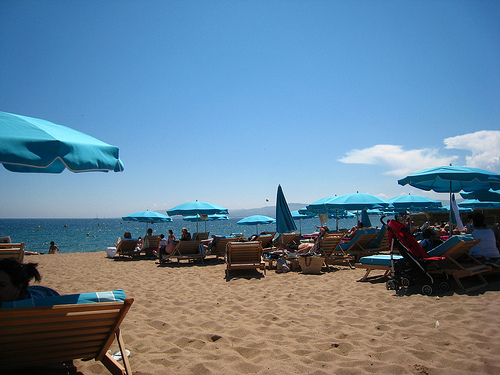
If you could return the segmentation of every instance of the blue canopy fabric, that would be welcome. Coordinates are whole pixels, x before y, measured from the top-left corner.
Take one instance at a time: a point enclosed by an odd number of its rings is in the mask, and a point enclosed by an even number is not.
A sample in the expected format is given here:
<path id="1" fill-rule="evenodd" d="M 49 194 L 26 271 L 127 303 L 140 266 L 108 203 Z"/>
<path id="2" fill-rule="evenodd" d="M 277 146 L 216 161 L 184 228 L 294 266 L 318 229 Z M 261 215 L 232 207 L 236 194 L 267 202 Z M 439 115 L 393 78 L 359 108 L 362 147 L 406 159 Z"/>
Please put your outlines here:
<path id="1" fill-rule="evenodd" d="M 372 227 L 372 225 L 369 217 L 368 214 L 367 210 L 362 210 L 361 217 L 360 221 L 362 222 L 364 227 L 367 228 Z"/>
<path id="2" fill-rule="evenodd" d="M 142 211 L 133 213 L 122 217 L 122 220 L 127 221 L 133 221 L 150 223 L 165 222 L 171 222 L 172 218 L 163 214 L 153 211 Z"/>
<path id="3" fill-rule="evenodd" d="M 498 200 L 497 202 L 493 201 L 482 201 L 475 199 L 468 199 L 457 204 L 459 208 L 463 207 L 470 208 L 486 209 L 488 208 L 492 209 L 496 209 L 500 208 L 500 203 Z"/>
<path id="4" fill-rule="evenodd" d="M 440 167 L 428 168 L 399 180 L 398 183 L 403 186 L 408 184 L 421 190 L 438 192 L 455 193 L 462 191 L 468 192 L 478 190 L 486 190 L 490 188 L 500 188 L 500 175 L 496 173 L 480 169 L 467 167 L 453 166 L 444 166 Z"/>
<path id="5" fill-rule="evenodd" d="M 360 210 L 374 208 L 386 207 L 389 206 L 389 202 L 388 202 L 382 198 L 373 195 L 361 193 L 357 192 L 358 193 L 347 194 L 340 196 L 325 202 L 324 204 L 327 209 Z"/>
<path id="6" fill-rule="evenodd" d="M 423 196 L 415 195 L 407 194 L 409 195 L 400 196 L 392 198 L 387 201 L 393 205 L 395 209 L 400 210 L 402 209 L 407 210 L 423 209 L 435 207 L 440 207 L 443 205 L 440 201 L 429 198 Z"/>
<path id="7" fill-rule="evenodd" d="M 500 190 L 496 190 L 491 189 L 487 190 L 478 190 L 470 192 L 461 193 L 462 198 L 467 199 L 476 199 L 480 201 L 499 202 L 500 202 Z"/>
<path id="8" fill-rule="evenodd" d="M 183 220 L 192 222 L 201 221 L 210 221 L 225 220 L 229 220 L 228 216 L 219 214 L 215 214 L 211 215 L 197 215 L 187 216 L 183 217 Z"/>
<path id="9" fill-rule="evenodd" d="M 272 224 L 276 222 L 277 221 L 273 218 L 267 216 L 259 215 L 253 215 L 242 219 L 237 222 L 237 224 L 242 225 L 255 225 L 256 227 L 256 232 L 258 235 L 258 225 L 261 224 Z"/>
<path id="10" fill-rule="evenodd" d="M 253 215 L 244 218 L 238 221 L 237 224 L 242 225 L 251 225 L 268 224 L 272 224 L 276 222 L 276 219 L 267 216 L 261 215 Z"/>
<path id="11" fill-rule="evenodd" d="M 480 169 L 467 167 L 453 166 L 450 165 L 425 169 L 399 180 L 397 183 L 404 186 L 408 184 L 422 190 L 449 193 L 450 197 L 450 207 L 452 204 L 452 193 L 457 193 L 463 191 L 469 192 L 477 190 L 500 189 L 500 175 L 495 173 Z M 450 225 L 450 236 L 452 236 L 453 227 Z M 450 223 L 452 222 L 452 213 L 450 209 Z"/>
<path id="12" fill-rule="evenodd" d="M 297 227 L 294 221 L 280 184 L 277 191 L 276 210 L 276 229 L 278 233 L 285 233 L 293 231 L 297 229 Z"/>
<path id="13" fill-rule="evenodd" d="M 296 211 L 291 211 L 292 218 L 295 220 L 309 219 L 313 218 L 318 215 L 311 213 L 306 210 L 304 211 L 309 213 L 301 213 L 300 210 L 294 210 Z"/>
<path id="14" fill-rule="evenodd" d="M 168 215 L 172 216 L 179 215 L 185 216 L 194 215 L 201 215 L 224 214 L 228 214 L 228 210 L 222 207 L 211 203 L 196 201 L 190 202 L 179 205 L 167 211 Z"/>
<path id="15" fill-rule="evenodd" d="M 0 111 L 0 162 L 7 169 L 14 172 L 33 173 L 61 173 L 65 168 L 73 172 L 109 171 L 120 172 L 124 170 L 123 164 L 120 159 L 118 147 L 110 145 L 95 138 L 70 128 L 44 120 Z"/>

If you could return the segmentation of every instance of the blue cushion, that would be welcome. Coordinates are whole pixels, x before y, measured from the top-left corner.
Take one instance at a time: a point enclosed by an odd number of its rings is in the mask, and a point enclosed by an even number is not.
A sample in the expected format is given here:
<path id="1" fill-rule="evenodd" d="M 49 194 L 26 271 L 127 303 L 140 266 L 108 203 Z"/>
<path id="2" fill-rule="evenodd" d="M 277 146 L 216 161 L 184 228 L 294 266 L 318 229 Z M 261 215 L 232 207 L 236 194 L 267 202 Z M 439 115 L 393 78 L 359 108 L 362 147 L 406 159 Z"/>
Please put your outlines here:
<path id="1" fill-rule="evenodd" d="M 33 298 L 22 300 L 2 303 L 2 308 L 17 307 L 48 306 L 70 304 L 78 304 L 102 302 L 123 301 L 126 299 L 124 290 L 120 289 L 119 290 L 91 293 L 74 294 L 41 298 Z"/>
<path id="2" fill-rule="evenodd" d="M 444 253 L 457 244 L 462 241 L 470 241 L 474 240 L 473 236 L 471 235 L 455 235 L 450 238 L 441 244 L 434 248 L 428 251 L 428 253 L 431 257 L 442 256 Z"/>
<path id="3" fill-rule="evenodd" d="M 375 228 L 368 228 L 359 230 L 358 231 L 354 237 L 349 242 L 344 244 L 340 244 L 340 247 L 344 250 L 346 250 L 355 243 L 362 234 L 369 233 L 375 233 L 379 231 L 379 229 Z"/>
<path id="4" fill-rule="evenodd" d="M 367 265 L 392 266 L 391 265 L 391 256 L 389 255 L 379 254 L 381 255 L 375 255 L 363 257 L 359 259 L 359 263 Z M 396 255 L 393 255 L 394 260 L 398 260 L 403 258 L 402 256 L 398 255 L 394 254 Z"/>

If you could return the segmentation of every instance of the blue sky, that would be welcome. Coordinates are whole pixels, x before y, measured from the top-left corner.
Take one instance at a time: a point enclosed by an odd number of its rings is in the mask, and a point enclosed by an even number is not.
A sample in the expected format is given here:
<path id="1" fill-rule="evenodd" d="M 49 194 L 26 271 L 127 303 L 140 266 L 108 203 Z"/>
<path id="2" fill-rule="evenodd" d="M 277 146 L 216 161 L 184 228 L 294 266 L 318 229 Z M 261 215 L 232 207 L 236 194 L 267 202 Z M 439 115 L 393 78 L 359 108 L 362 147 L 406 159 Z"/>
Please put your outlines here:
<path id="1" fill-rule="evenodd" d="M 259 207 L 274 203 L 278 184 L 282 185 L 287 201 L 307 204 L 321 198 L 359 191 L 388 198 L 409 193 L 447 200 L 446 196 L 397 185 L 397 180 L 424 168 L 446 164 L 467 165 L 500 172 L 500 7 L 499 1 L 107 1 L 20 1 L 0 1 L 0 111 L 41 118 L 76 129 L 119 147 L 125 169 L 124 173 L 63 173 L 59 175 L 15 174 L 1 168 L 0 217 L 119 217 L 140 210 L 163 210 L 194 200 L 211 202 L 232 209 Z"/>

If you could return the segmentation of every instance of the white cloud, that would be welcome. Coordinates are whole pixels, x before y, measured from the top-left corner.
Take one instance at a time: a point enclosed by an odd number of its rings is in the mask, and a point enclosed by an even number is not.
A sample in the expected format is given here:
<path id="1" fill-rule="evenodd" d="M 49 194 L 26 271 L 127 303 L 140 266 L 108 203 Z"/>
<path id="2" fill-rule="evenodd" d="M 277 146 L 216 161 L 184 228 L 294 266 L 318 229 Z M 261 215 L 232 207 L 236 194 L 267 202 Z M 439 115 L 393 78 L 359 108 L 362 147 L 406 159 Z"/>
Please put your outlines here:
<path id="1" fill-rule="evenodd" d="M 401 146 L 397 145 L 375 145 L 375 146 L 363 149 L 354 149 L 346 153 L 346 155 L 338 160 L 343 163 L 350 164 L 358 164 L 379 165 L 389 169 L 384 174 L 401 178 L 426 168 L 447 165 L 457 160 L 459 157 L 455 155 L 446 156 L 440 154 L 440 150 L 427 148 L 420 149 L 406 150 Z M 471 167 L 489 170 L 495 172 L 500 173 L 500 131 L 478 131 L 478 132 L 447 138 L 443 141 L 446 149 L 459 149 L 473 154 L 465 156 L 465 165 Z"/>
<path id="2" fill-rule="evenodd" d="M 452 137 L 444 139 L 445 148 L 450 149 L 459 149 L 472 152 L 472 155 L 466 157 L 466 166 L 488 170 L 499 173 L 500 171 L 500 131 L 488 131 L 484 130 L 473 133 Z"/>
<path id="3" fill-rule="evenodd" d="M 443 165 L 447 165 L 458 157 L 454 156 L 440 156 L 437 149 L 418 149 L 405 151 L 402 146 L 394 145 L 376 145 L 372 147 L 360 150 L 356 149 L 350 151 L 343 157 L 339 159 L 340 162 L 350 164 L 359 164 L 380 165 L 390 168 L 385 174 L 402 178 L 409 174 L 414 173 L 423 169 Z"/>

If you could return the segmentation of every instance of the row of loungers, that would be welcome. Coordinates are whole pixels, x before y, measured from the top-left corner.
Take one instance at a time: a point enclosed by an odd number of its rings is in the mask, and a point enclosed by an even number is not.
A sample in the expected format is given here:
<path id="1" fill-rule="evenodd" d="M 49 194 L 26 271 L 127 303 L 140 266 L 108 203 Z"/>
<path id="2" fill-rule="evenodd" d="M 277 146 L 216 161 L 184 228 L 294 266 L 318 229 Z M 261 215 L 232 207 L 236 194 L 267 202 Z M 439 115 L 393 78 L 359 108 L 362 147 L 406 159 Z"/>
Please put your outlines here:
<path id="1" fill-rule="evenodd" d="M 492 267 L 482 263 L 477 259 L 469 255 L 469 250 L 481 240 L 476 240 L 470 235 L 455 235 L 428 252 L 429 256 L 434 257 L 446 257 L 445 262 L 440 263 L 440 269 L 448 275 L 453 277 L 459 287 L 468 292 L 482 287 L 488 284 L 483 275 L 492 271 Z M 379 254 L 360 258 L 358 263 L 355 264 L 356 268 L 362 268 L 367 271 L 360 281 L 364 281 L 383 278 L 388 276 L 391 272 L 391 254 Z M 479 283 L 468 288 L 463 287 L 462 279 L 473 276 L 477 276 Z M 383 271 L 382 275 L 369 276 L 371 272 L 376 270 Z M 393 260 L 399 260 L 403 258 L 401 255 L 393 254 Z"/>

